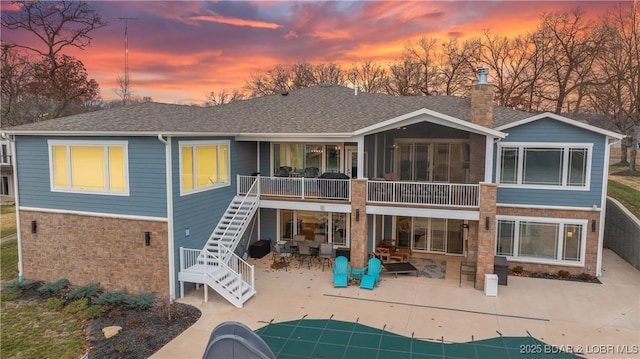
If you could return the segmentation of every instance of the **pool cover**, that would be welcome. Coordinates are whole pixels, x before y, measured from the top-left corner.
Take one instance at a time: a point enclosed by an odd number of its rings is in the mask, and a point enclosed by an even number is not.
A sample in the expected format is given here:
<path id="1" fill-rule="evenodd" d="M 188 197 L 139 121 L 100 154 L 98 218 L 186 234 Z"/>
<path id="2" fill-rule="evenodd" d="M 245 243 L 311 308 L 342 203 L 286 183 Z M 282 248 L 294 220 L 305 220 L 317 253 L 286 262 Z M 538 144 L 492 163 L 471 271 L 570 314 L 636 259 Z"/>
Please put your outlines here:
<path id="1" fill-rule="evenodd" d="M 564 352 L 532 337 L 510 337 L 502 336 L 494 338 L 463 343 L 446 343 L 435 341 L 430 341 L 407 337 L 356 323 L 327 319 L 302 319 L 279 323 L 270 323 L 255 331 L 270 347 L 278 359 L 308 358 L 355 359 L 363 358 L 372 359 L 427 359 L 440 358 L 445 359 L 462 358 L 466 359 L 481 358 L 526 358 L 530 359 L 545 358 L 581 358 L 573 354 Z"/>

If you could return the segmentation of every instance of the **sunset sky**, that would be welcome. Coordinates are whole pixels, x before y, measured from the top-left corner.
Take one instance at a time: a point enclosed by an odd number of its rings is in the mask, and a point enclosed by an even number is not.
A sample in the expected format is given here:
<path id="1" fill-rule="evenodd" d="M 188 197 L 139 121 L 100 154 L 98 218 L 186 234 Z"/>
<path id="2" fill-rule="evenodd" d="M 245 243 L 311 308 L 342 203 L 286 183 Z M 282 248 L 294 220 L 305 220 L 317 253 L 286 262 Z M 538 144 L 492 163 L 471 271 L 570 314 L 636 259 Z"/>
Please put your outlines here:
<path id="1" fill-rule="evenodd" d="M 611 1 L 397 1 L 301 1 L 297 2 L 269 1 L 242 2 L 238 1 L 203 2 L 177 1 L 90 1 L 91 6 L 111 25 L 92 33 L 92 45 L 82 52 L 69 49 L 64 53 L 80 59 L 89 73 L 100 85 L 102 99 L 115 99 L 116 77 L 124 75 L 124 22 L 118 18 L 138 18 L 128 22 L 129 72 L 134 95 L 151 97 L 156 102 L 202 104 L 211 91 L 240 89 L 253 73 L 263 71 L 279 64 L 285 65 L 301 61 L 316 63 L 334 62 L 346 68 L 368 60 L 384 63 L 397 60 L 408 41 L 415 41 L 423 36 L 443 39 L 457 37 L 462 39 L 478 35 L 486 28 L 499 35 L 515 35 L 528 32 L 538 25 L 542 12 L 567 11 L 579 6 L 591 17 L 596 18 L 614 5 Z M 2 31 L 1 40 L 23 43 L 35 42 L 34 37 L 14 31 Z M 11 11 L 11 4 L 2 0 L 2 12 Z"/>

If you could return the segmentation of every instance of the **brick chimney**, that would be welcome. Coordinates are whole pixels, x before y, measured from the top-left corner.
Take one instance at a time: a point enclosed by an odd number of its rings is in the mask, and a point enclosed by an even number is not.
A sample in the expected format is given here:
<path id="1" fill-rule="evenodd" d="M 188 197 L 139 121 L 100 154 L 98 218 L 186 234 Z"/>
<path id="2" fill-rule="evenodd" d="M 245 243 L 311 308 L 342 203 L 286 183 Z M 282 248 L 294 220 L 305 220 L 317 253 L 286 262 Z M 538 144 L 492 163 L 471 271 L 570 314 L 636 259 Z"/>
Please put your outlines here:
<path id="1" fill-rule="evenodd" d="M 477 73 L 477 82 L 472 86 L 471 97 L 471 114 L 472 122 L 479 125 L 490 128 L 493 128 L 493 113 L 494 87 L 488 83 L 488 68 L 478 68 Z"/>

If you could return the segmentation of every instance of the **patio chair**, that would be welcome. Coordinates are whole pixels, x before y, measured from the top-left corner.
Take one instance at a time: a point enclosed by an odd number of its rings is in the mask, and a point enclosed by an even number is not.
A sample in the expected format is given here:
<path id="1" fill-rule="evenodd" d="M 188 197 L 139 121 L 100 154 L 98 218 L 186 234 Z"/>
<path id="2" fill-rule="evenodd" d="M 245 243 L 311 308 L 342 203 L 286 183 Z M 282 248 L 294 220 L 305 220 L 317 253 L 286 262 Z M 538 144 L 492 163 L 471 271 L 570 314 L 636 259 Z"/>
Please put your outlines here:
<path id="1" fill-rule="evenodd" d="M 319 248 L 319 252 L 318 259 L 323 262 L 322 263 L 322 271 L 324 271 L 325 262 L 329 268 L 330 265 L 331 267 L 331 259 L 333 259 L 333 248 L 332 244 L 328 243 L 321 243 Z"/>
<path id="2" fill-rule="evenodd" d="M 288 266 L 292 255 L 287 249 L 285 244 L 276 244 L 275 251 L 276 249 L 275 258 L 281 263 L 282 263 L 286 271 L 287 271 Z"/>
<path id="3" fill-rule="evenodd" d="M 311 248 L 307 245 L 301 245 L 298 247 L 298 251 L 299 267 L 297 268 L 300 268 L 302 264 L 306 261 L 308 262 L 308 267 L 310 270 L 312 258 Z"/>
<path id="4" fill-rule="evenodd" d="M 372 289 L 378 285 L 380 278 L 380 274 L 382 270 L 382 263 L 379 259 L 374 257 L 374 258 L 369 259 L 368 263 L 366 267 L 366 274 L 363 275 L 360 284 L 360 288 L 368 289 Z"/>
<path id="5" fill-rule="evenodd" d="M 351 273 L 351 269 L 348 263 L 348 259 L 344 256 L 340 256 L 336 258 L 335 262 L 332 267 L 333 278 L 334 282 L 334 287 L 348 287 L 348 279 Z"/>

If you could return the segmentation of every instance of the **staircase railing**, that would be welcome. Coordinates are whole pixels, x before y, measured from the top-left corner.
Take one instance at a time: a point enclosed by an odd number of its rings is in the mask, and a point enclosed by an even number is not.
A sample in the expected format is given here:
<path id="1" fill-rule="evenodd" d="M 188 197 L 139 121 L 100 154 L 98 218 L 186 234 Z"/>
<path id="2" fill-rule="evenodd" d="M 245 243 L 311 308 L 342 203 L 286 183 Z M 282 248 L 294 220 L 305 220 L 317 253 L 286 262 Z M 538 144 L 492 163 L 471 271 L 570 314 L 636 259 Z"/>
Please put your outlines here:
<path id="1" fill-rule="evenodd" d="M 253 201 L 248 207 L 255 206 L 255 200 L 259 195 L 259 181 L 254 181 L 254 182 L 238 206 L 238 208 L 235 212 L 231 219 L 229 220 L 229 224 L 232 224 L 238 217 L 238 213 L 241 209 L 246 207 L 245 205 L 247 201 L 247 199 L 253 197 Z M 226 247 L 222 242 L 218 242 L 218 244 L 220 249 L 225 248 L 228 252 L 232 252 L 229 247 Z M 226 229 L 222 232 L 221 238 L 224 238 L 229 231 L 230 225 L 227 225 Z M 238 231 L 235 237 L 239 237 L 239 233 L 243 231 Z M 222 253 L 219 249 L 218 254 Z M 234 238 L 233 242 L 236 242 L 236 239 Z M 245 222 L 241 225 L 244 226 Z M 227 257 L 221 257 L 225 259 Z M 246 222 L 246 218 L 244 221 Z"/>

